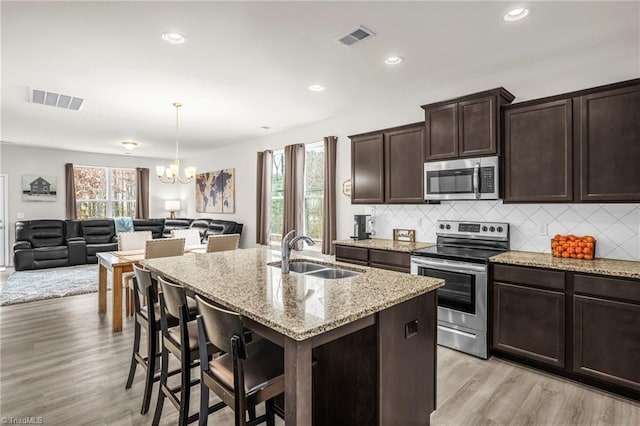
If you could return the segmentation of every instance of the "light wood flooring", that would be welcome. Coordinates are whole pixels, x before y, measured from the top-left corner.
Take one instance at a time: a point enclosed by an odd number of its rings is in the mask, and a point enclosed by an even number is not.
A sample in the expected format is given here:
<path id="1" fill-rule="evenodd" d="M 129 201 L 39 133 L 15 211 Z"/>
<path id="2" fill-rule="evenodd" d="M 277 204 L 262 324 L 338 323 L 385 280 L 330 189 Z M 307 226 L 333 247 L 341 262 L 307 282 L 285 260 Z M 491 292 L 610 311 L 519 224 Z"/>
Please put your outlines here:
<path id="1" fill-rule="evenodd" d="M 132 389 L 124 390 L 129 365 L 132 336 L 132 320 L 125 319 L 123 333 L 111 334 L 109 316 L 97 315 L 97 294 L 84 295 L 4 307 L 0 307 L 0 417 L 41 417 L 44 425 L 146 425 L 151 423 L 155 401 L 155 391 L 150 414 L 143 416 L 139 414 L 144 377 L 140 368 Z M 640 404 L 591 388 L 495 358 L 485 361 L 440 347 L 438 353 L 438 409 L 430 416 L 434 425 L 640 425 Z M 232 413 L 229 408 L 209 417 L 210 425 L 233 425 Z M 166 401 L 164 409 L 163 423 L 168 425 L 177 423 L 177 411 Z M 192 401 L 192 412 L 197 407 L 199 395 L 195 390 Z"/>

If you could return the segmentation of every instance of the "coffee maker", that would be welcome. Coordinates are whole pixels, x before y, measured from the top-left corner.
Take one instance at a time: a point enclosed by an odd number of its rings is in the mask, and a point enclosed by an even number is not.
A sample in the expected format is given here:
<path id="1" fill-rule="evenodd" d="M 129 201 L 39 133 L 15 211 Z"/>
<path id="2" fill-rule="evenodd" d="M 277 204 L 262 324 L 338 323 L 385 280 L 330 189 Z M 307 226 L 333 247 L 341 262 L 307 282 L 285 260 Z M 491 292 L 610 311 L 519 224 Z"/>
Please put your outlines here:
<path id="1" fill-rule="evenodd" d="M 359 240 L 370 239 L 372 234 L 371 229 L 372 220 L 370 219 L 371 215 L 354 215 L 354 235 L 350 237 L 355 240 Z"/>

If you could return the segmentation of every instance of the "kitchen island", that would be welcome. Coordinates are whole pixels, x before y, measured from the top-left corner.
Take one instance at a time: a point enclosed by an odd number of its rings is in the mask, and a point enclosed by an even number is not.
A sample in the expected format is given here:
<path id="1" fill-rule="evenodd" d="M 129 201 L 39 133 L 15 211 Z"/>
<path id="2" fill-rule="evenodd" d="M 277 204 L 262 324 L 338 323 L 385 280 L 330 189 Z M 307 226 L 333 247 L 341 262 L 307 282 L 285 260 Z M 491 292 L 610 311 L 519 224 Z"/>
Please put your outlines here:
<path id="1" fill-rule="evenodd" d="M 205 298 L 241 313 L 247 327 L 284 348 L 285 358 L 285 416 L 287 425 L 325 424 L 417 424 L 428 425 L 430 413 L 435 409 L 436 351 L 436 289 L 444 284 L 443 280 L 339 263 L 329 265 L 360 272 L 357 276 L 339 279 L 325 279 L 297 273 L 282 274 L 278 267 L 267 264 L 279 262 L 279 254 L 266 248 L 256 248 L 141 261 L 147 268 L 180 284 Z"/>

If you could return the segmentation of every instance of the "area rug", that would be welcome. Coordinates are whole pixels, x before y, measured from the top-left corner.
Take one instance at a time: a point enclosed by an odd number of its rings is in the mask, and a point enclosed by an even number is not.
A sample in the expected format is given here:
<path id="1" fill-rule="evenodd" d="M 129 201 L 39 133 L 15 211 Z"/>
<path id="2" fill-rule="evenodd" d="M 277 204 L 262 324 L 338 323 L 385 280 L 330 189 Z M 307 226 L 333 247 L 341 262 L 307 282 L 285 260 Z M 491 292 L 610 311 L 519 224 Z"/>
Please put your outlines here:
<path id="1" fill-rule="evenodd" d="M 20 271 L 14 272 L 9 276 L 0 293 L 0 306 L 16 304 L 97 292 L 98 288 L 98 264 L 64 267 L 27 271 Z"/>

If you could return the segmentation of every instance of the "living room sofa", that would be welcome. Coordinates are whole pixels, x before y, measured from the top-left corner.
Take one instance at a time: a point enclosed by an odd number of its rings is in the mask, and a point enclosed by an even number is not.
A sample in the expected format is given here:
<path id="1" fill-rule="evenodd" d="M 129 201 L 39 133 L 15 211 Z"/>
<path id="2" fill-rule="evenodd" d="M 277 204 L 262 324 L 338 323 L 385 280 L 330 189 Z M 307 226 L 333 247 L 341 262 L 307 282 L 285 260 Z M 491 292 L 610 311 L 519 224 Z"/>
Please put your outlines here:
<path id="1" fill-rule="evenodd" d="M 16 238 L 13 248 L 14 267 L 16 271 L 78 265 L 92 263 L 97 263 L 97 253 L 118 250 L 117 236 L 114 219 L 91 219 L 87 220 L 33 220 L 16 222 Z M 202 243 L 211 235 L 223 234 L 242 233 L 243 224 L 232 221 L 203 218 L 195 219 L 182 218 L 178 219 L 152 218 L 148 219 L 133 219 L 134 231 L 151 231 L 153 238 L 169 238 L 172 230 L 194 228 L 199 230 Z"/>

